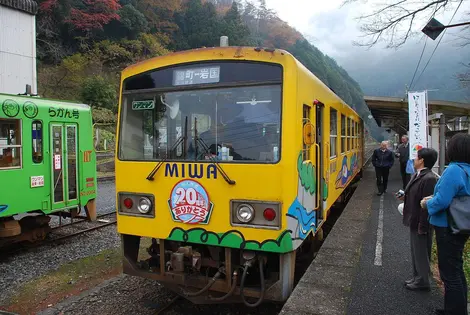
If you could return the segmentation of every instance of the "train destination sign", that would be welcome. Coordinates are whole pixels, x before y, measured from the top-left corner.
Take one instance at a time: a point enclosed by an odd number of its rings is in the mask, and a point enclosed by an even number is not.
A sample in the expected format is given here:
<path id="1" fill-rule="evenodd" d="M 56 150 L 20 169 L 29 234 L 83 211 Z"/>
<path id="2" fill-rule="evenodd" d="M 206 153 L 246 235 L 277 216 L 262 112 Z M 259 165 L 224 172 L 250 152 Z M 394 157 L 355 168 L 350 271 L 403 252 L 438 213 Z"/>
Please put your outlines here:
<path id="1" fill-rule="evenodd" d="M 155 105 L 154 101 L 152 100 L 143 100 L 141 101 L 133 101 L 132 104 L 132 110 L 141 110 L 154 109 Z"/>
<path id="2" fill-rule="evenodd" d="M 192 85 L 197 84 L 218 83 L 220 80 L 220 66 L 215 66 L 211 67 L 188 68 L 183 70 L 173 70 L 173 86 Z"/>

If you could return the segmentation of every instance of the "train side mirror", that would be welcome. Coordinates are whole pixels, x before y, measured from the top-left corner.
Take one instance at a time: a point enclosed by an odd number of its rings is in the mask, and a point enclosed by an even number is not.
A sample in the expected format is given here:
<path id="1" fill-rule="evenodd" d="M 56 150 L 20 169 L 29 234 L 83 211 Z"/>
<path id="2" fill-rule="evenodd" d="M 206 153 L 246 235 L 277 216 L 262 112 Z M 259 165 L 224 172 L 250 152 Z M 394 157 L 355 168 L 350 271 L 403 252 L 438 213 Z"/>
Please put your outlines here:
<path id="1" fill-rule="evenodd" d="M 303 136 L 304 144 L 309 145 L 313 145 L 315 142 L 315 132 L 313 124 L 309 122 L 308 122 L 304 124 L 303 131 Z"/>

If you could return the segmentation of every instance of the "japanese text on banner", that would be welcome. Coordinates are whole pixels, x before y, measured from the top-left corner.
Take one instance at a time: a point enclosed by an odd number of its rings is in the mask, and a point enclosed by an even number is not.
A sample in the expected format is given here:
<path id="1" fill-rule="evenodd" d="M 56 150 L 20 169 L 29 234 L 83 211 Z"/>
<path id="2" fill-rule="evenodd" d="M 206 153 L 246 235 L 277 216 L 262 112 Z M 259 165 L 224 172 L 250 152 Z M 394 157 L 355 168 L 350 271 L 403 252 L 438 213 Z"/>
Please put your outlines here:
<path id="1" fill-rule="evenodd" d="M 417 152 L 422 148 L 427 147 L 427 107 L 426 92 L 414 92 L 412 93 L 408 93 L 409 117 L 409 139 L 410 159 L 414 159 L 417 155 Z"/>

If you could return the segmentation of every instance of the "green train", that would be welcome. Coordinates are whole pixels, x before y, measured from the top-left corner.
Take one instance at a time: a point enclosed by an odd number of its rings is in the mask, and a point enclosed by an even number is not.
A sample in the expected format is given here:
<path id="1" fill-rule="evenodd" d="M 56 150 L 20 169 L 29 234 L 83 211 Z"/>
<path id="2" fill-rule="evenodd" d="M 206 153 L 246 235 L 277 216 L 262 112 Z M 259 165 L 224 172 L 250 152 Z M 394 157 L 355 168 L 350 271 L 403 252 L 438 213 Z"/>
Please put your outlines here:
<path id="1" fill-rule="evenodd" d="M 85 209 L 87 220 L 96 221 L 96 199 L 97 191 L 96 158 L 93 142 L 93 130 L 91 109 L 88 105 L 40 98 L 38 97 L 0 94 L 0 246 L 20 241 L 36 241 L 45 237 L 50 230 L 50 215 L 59 215 L 63 217 L 74 217 L 81 216 L 81 210 Z"/>

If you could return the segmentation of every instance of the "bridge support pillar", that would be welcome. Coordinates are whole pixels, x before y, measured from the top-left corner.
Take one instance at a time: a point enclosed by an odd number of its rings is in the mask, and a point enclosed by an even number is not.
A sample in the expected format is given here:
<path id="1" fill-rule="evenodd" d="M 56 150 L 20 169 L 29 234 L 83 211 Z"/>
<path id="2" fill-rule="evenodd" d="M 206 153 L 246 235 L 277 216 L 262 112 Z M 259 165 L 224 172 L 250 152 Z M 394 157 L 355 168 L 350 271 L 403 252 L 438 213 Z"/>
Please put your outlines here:
<path id="1" fill-rule="evenodd" d="M 428 146 L 436 150 L 439 154 L 439 158 L 433 167 L 433 171 L 437 173 L 442 174 L 443 169 L 445 165 L 445 120 L 443 125 L 442 123 L 441 125 L 444 115 L 440 113 L 438 113 L 428 116 L 429 125 L 431 130 L 431 136 L 428 142 Z M 442 166 L 441 166 L 441 156 L 443 157 Z M 442 148 L 443 143 L 444 147 Z M 442 171 L 441 172 L 441 167 L 442 167 Z M 443 139 L 443 141 L 440 140 Z M 443 154 L 440 153 L 443 152 Z"/>
<path id="2" fill-rule="evenodd" d="M 439 154 L 439 125 L 436 121 L 432 120 L 430 122 L 431 135 L 429 143 L 431 148 L 435 149 Z M 437 173 L 438 173 L 439 161 L 437 160 L 433 167 L 433 171 Z"/>
<path id="3" fill-rule="evenodd" d="M 439 153 L 440 151 L 439 158 L 439 173 L 441 176 L 445 168 L 446 145 L 445 131 L 446 131 L 445 117 L 446 116 L 442 114 L 440 117 L 439 122 Z"/>

